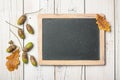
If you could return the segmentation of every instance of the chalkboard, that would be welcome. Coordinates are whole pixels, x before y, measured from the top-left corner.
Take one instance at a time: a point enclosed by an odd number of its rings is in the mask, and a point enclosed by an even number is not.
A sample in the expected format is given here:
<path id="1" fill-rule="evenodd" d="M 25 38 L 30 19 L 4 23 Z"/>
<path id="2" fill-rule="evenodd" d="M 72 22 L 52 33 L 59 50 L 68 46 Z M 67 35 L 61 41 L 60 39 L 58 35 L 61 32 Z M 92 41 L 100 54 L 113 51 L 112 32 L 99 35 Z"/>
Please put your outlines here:
<path id="1" fill-rule="evenodd" d="M 96 24 L 96 20 L 95 15 L 74 15 L 70 14 L 72 15 L 40 15 L 39 18 L 40 19 L 39 22 L 41 24 L 39 30 L 40 33 L 38 38 L 40 47 L 39 49 L 42 51 L 39 51 L 41 57 L 40 58 L 40 64 L 43 65 L 103 65 L 104 63 L 104 31 L 102 31 L 98 29 L 98 25 Z"/>

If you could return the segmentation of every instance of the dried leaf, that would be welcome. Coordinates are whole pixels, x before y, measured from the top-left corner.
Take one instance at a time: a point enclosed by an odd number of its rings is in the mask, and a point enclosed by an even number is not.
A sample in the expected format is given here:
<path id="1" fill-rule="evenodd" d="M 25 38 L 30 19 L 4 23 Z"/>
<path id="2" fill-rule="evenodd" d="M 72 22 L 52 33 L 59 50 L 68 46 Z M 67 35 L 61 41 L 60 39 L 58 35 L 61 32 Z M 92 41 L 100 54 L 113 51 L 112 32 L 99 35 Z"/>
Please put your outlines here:
<path id="1" fill-rule="evenodd" d="M 110 30 L 110 25 L 105 18 L 106 17 L 100 16 L 102 15 L 97 14 L 96 18 L 97 22 L 95 23 L 97 23 L 100 30 L 104 30 L 108 32 L 110 32 L 111 28 Z"/>
<path id="2" fill-rule="evenodd" d="M 20 65 L 19 56 L 19 51 L 20 53 L 19 49 L 17 49 L 9 56 L 5 58 L 9 61 L 6 62 L 6 65 L 9 71 L 13 71 L 18 68 L 19 63 Z"/>

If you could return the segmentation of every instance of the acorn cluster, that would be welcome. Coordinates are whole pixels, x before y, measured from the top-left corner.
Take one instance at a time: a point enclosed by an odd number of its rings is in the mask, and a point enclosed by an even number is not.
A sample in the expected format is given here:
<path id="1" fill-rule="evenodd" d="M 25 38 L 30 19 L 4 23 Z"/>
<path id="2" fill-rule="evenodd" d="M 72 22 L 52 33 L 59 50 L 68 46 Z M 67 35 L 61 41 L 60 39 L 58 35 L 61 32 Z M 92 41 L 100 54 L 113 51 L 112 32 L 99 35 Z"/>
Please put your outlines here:
<path id="1" fill-rule="evenodd" d="M 23 63 L 27 64 L 29 59 L 28 56 L 30 56 L 30 61 L 33 66 L 37 66 L 37 62 L 34 56 L 27 53 L 33 48 L 33 43 L 32 42 L 28 42 L 23 48 L 21 47 L 23 52 L 22 53 L 22 59 Z M 23 29 L 16 26 L 6 21 L 6 23 L 7 23 L 11 25 L 16 28 L 17 28 L 18 35 L 20 39 L 25 39 L 25 34 Z M 9 42 L 10 46 L 5 50 L 9 53 L 12 53 L 17 47 L 13 42 L 11 39 Z M 25 14 L 21 16 L 20 16 L 17 22 L 18 25 L 24 25 L 25 21 L 26 22 L 27 18 L 26 14 Z M 30 24 L 26 23 L 26 29 L 27 30 L 29 34 L 34 34 L 34 29 L 33 28 Z M 15 34 L 14 34 L 15 36 L 17 35 Z"/>

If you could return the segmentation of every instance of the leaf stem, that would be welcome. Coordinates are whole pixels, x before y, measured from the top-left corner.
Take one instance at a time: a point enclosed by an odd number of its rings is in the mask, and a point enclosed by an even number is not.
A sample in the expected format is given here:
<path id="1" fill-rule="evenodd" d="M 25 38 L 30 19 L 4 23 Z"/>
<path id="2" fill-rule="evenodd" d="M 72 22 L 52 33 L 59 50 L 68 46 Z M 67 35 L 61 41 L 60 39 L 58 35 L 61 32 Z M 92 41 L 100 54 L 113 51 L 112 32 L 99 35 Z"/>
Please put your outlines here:
<path id="1" fill-rule="evenodd" d="M 38 10 L 33 12 L 27 13 L 25 13 L 25 15 L 30 14 L 36 13 L 41 11 L 43 8 L 42 8 Z"/>
<path id="2" fill-rule="evenodd" d="M 5 21 L 6 23 L 18 29 L 22 29 L 14 25 L 7 21 Z"/>

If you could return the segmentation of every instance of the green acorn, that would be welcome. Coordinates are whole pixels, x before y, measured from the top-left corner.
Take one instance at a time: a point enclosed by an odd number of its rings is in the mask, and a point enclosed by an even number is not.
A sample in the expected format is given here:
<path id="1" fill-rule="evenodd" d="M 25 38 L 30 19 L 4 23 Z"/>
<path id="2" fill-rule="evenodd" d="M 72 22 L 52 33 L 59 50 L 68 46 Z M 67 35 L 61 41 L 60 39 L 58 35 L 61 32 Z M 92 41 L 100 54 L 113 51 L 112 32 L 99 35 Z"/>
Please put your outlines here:
<path id="1" fill-rule="evenodd" d="M 23 63 L 27 64 L 28 62 L 28 57 L 27 53 L 23 52 L 22 55 L 22 59 Z"/>
<path id="2" fill-rule="evenodd" d="M 9 53 L 11 53 L 13 50 L 14 49 L 10 46 L 5 50 Z"/>
<path id="3" fill-rule="evenodd" d="M 23 30 L 19 28 L 18 30 L 18 34 L 21 39 L 25 39 L 25 35 Z"/>
<path id="4" fill-rule="evenodd" d="M 26 15 L 23 15 L 18 19 L 17 24 L 20 25 L 24 24 L 27 18 Z"/>
<path id="5" fill-rule="evenodd" d="M 37 62 L 35 58 L 33 57 L 35 56 L 30 56 L 30 60 L 32 65 L 35 66 L 37 66 Z"/>
<path id="6" fill-rule="evenodd" d="M 26 28 L 27 30 L 30 34 L 34 34 L 34 31 L 31 25 L 30 24 L 26 24 Z"/>
<path id="7" fill-rule="evenodd" d="M 28 42 L 30 43 L 27 43 L 23 49 L 24 52 L 26 52 L 30 51 L 33 47 L 33 43 L 32 42 Z"/>
<path id="8" fill-rule="evenodd" d="M 17 46 L 13 44 L 9 44 L 11 45 L 5 50 L 9 53 L 10 53 L 14 51 L 17 47 Z"/>

